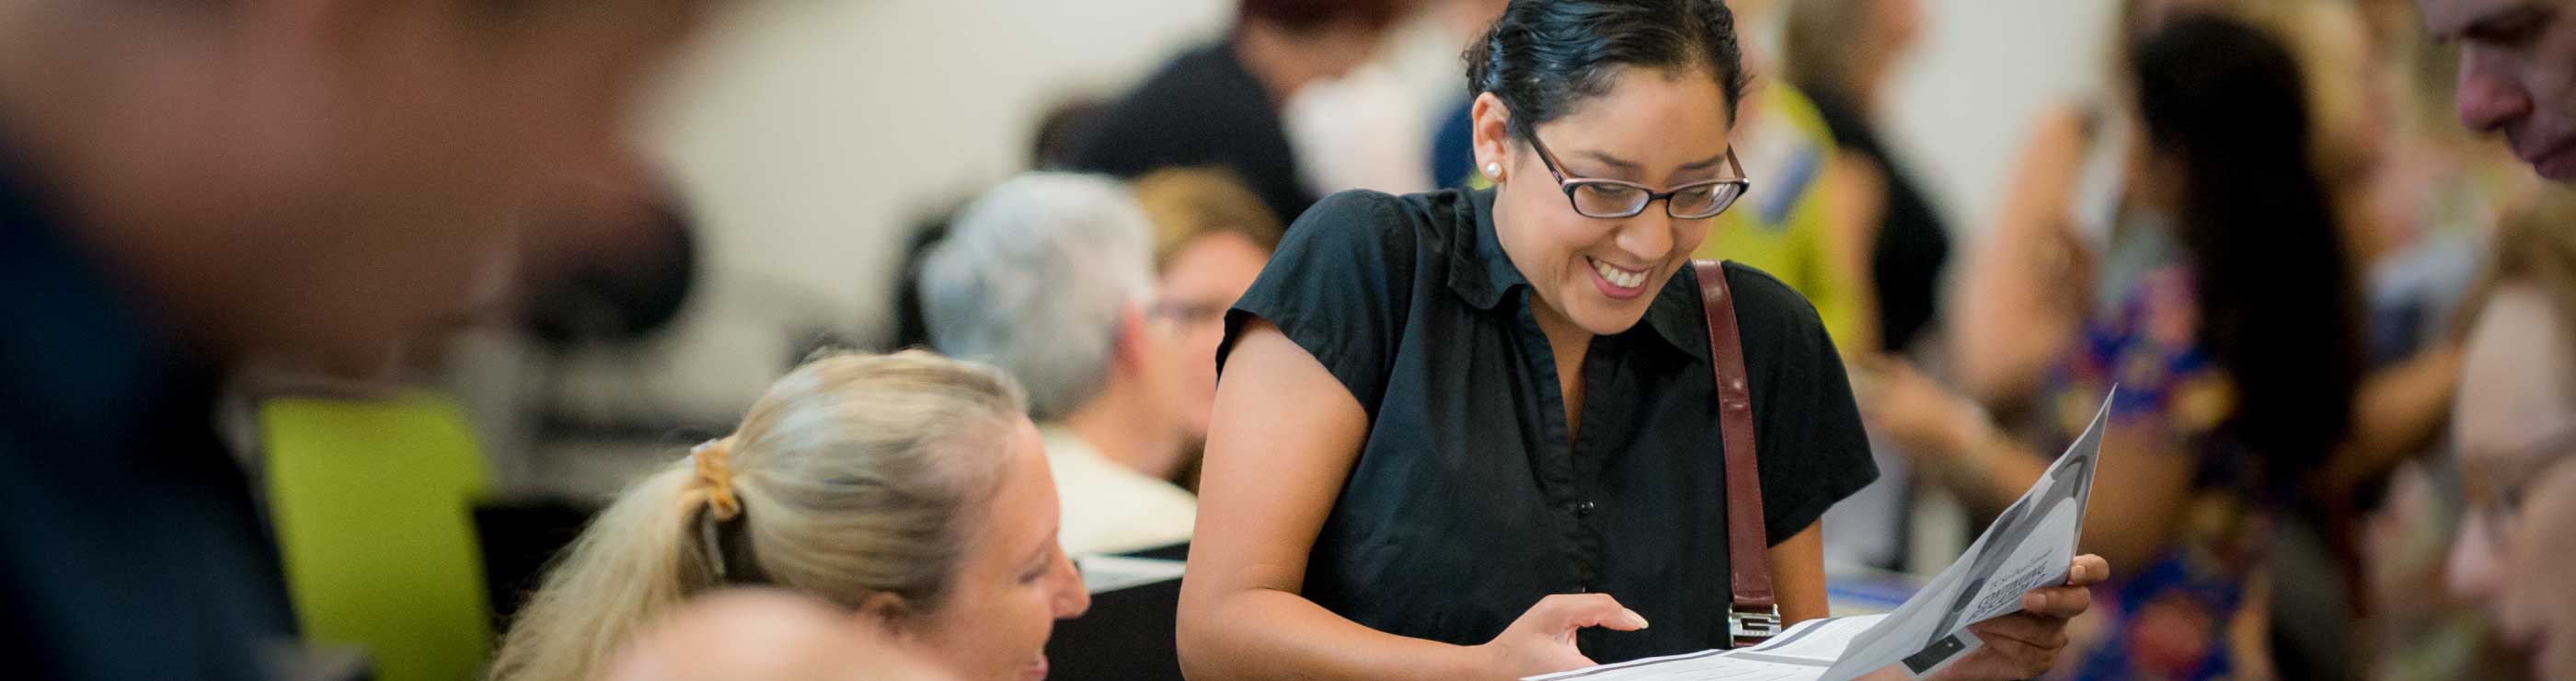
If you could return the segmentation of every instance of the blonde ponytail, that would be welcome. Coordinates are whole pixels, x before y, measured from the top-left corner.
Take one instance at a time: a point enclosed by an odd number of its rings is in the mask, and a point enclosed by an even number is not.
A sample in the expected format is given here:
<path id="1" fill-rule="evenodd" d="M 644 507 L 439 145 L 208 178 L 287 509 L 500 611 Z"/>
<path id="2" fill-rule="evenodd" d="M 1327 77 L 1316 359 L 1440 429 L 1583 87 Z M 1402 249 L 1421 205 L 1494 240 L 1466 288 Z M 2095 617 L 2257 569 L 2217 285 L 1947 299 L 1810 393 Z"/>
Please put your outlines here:
<path id="1" fill-rule="evenodd" d="M 814 360 L 785 376 L 756 403 L 734 435 L 708 443 L 628 487 L 558 561 L 505 637 L 488 676 L 495 681 L 584 681 L 599 673 L 609 655 L 644 623 L 700 592 L 728 584 L 765 582 L 854 608 L 879 592 L 898 595 L 918 613 L 936 609 L 949 584 L 979 510 L 998 485 L 1022 409 L 1018 390 L 990 369 L 914 351 L 888 355 L 839 355 Z"/>

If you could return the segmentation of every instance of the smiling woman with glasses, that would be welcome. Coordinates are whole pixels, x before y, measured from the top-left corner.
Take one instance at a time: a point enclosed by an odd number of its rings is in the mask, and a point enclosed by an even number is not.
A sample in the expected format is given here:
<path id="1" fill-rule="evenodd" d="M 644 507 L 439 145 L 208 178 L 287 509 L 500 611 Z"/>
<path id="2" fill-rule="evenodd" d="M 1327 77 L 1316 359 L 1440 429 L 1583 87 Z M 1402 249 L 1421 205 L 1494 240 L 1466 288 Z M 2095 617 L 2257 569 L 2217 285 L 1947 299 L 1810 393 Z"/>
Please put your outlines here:
<path id="1" fill-rule="evenodd" d="M 1394 196 L 1356 191 L 1327 198 L 1299 218 L 1253 285 L 1227 312 L 1189 576 L 1183 583 L 1177 635 L 1182 666 L 1192 679 L 1505 679 L 1730 645 L 1766 615 L 1783 624 L 1825 615 L 1820 515 L 1877 476 L 1840 359 L 1811 305 L 1775 278 L 1736 264 L 1704 283 L 1689 259 L 1721 214 L 1752 187 L 1729 139 L 1745 76 L 1730 12 L 1721 0 L 1514 1 L 1468 57 L 1474 156 L 1493 189 Z M 2033 610 L 1977 626 L 1989 645 L 1944 669 L 1942 678 L 2027 678 L 2047 670 L 2067 619 L 2089 607 L 2084 588 L 2041 588 Z M 1715 368 L 1740 360 L 1758 461 L 1749 481 L 1760 501 L 1741 535 L 1731 533 Z M 1771 578 L 1777 612 L 1736 602 L 1729 540 L 1737 536 Z M 1703 300 L 1734 310 L 1739 350 L 1715 351 Z M 2100 559 L 2085 556 L 2070 570 L 2079 586 L 2108 573 Z"/>

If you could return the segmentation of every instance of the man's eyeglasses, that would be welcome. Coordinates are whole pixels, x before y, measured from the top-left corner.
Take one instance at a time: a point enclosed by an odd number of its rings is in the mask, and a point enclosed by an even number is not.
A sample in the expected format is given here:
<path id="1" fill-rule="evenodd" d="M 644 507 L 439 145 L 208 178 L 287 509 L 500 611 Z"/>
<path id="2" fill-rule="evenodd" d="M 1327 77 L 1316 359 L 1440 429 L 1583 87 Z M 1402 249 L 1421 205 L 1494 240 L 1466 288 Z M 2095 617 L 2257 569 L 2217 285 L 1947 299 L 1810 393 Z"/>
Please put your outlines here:
<path id="1" fill-rule="evenodd" d="M 1146 310 L 1147 316 L 1168 321 L 1183 327 L 1220 323 L 1231 306 L 1229 303 L 1167 300 L 1150 304 Z"/>
<path id="2" fill-rule="evenodd" d="M 1533 133 L 1526 136 L 1545 165 L 1560 185 L 1576 212 L 1587 217 L 1610 219 L 1628 218 L 1641 214 L 1649 204 L 1659 199 L 1664 201 L 1668 215 L 1676 219 L 1705 219 L 1718 215 L 1749 190 L 1750 182 L 1730 146 L 1724 155 L 1734 178 L 1689 183 L 1661 191 L 1639 184 L 1620 180 L 1566 177 L 1553 153 Z"/>

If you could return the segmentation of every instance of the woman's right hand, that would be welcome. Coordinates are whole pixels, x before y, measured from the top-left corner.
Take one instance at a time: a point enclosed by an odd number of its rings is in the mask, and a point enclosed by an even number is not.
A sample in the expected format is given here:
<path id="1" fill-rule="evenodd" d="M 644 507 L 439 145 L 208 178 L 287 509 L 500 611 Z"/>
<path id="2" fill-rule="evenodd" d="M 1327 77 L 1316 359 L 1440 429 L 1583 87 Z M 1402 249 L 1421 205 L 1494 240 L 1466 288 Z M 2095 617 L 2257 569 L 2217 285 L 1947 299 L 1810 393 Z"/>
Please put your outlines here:
<path id="1" fill-rule="evenodd" d="M 1473 648 L 1495 679 L 1515 679 L 1594 666 L 1594 662 L 1580 653 L 1575 643 L 1575 632 L 1585 628 L 1597 626 L 1620 631 L 1634 631 L 1646 628 L 1649 624 L 1641 615 L 1622 606 L 1609 595 L 1597 594 L 1553 594 L 1540 600 L 1491 641 Z"/>

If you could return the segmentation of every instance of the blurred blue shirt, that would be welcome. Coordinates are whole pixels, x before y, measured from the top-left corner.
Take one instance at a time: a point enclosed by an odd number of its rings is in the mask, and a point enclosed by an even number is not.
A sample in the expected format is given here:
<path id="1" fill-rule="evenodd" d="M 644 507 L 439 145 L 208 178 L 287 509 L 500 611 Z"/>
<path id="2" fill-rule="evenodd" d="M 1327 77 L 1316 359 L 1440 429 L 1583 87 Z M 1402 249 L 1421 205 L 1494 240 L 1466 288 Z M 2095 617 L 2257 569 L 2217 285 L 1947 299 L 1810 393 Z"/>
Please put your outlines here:
<path id="1" fill-rule="evenodd" d="M 264 663 L 289 649 L 294 629 L 275 553 L 241 467 L 227 453 L 212 426 L 216 379 L 210 364 L 190 354 L 95 264 L 31 182 L 0 152 L 0 605 L 0 641 L 15 669 L 36 679 L 247 679 L 273 676 Z"/>

